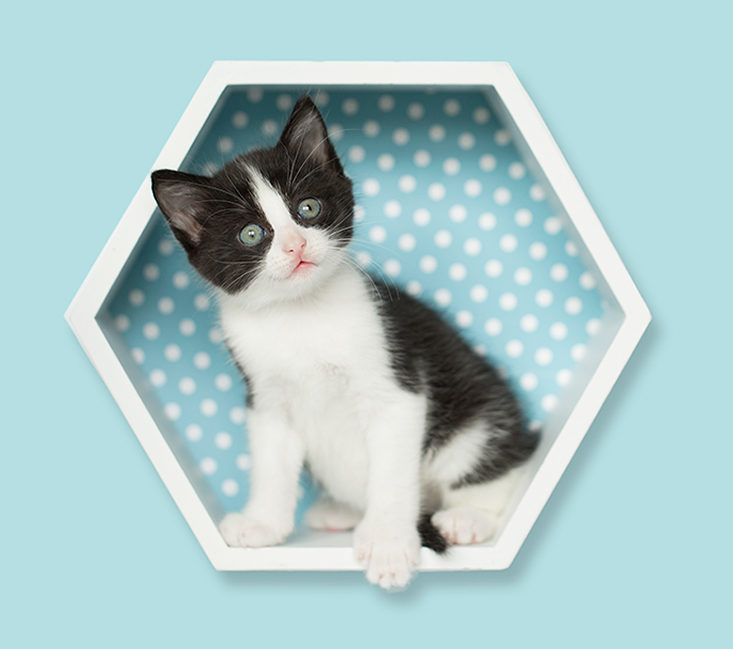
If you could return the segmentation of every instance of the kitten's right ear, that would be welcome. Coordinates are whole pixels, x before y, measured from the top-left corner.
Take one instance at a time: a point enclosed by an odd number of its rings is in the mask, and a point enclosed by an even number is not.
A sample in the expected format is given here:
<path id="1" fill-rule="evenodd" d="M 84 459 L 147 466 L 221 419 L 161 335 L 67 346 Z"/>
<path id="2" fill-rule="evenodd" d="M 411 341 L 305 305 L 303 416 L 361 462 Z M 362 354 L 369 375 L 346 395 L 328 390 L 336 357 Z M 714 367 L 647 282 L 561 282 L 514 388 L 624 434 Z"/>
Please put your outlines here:
<path id="1" fill-rule="evenodd" d="M 172 170 L 158 170 L 151 174 L 153 195 L 176 237 L 187 252 L 192 251 L 200 242 L 209 181 L 207 177 L 194 175 Z"/>

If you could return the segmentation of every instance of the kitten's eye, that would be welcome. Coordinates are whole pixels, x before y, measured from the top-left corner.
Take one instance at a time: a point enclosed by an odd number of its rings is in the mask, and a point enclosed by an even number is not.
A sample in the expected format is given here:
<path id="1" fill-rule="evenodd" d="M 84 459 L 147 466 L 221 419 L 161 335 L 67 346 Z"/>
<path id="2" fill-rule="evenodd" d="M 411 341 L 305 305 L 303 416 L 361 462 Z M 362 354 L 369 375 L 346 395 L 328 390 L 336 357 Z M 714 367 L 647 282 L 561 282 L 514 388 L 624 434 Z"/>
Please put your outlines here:
<path id="1" fill-rule="evenodd" d="M 320 202 L 314 198 L 306 198 L 298 204 L 297 212 L 299 217 L 303 219 L 311 219 L 317 217 L 321 210 Z"/>
<path id="2" fill-rule="evenodd" d="M 239 234 L 239 238 L 242 243 L 247 246 L 254 246 L 260 243 L 264 237 L 264 231 L 258 224 L 249 224 L 243 228 Z"/>

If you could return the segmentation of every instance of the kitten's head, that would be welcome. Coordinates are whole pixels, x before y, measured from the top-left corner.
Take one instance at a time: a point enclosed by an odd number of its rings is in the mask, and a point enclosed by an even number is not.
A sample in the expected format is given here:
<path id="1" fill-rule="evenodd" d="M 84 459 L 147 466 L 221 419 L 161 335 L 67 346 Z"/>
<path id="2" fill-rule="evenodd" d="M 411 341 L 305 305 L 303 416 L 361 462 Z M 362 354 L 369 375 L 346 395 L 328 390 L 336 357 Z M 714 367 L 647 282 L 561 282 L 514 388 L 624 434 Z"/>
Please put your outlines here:
<path id="1" fill-rule="evenodd" d="M 152 175 L 153 194 L 173 233 L 186 251 L 190 262 L 205 279 L 228 294 L 240 294 L 257 305 L 300 297 L 317 288 L 346 258 L 345 248 L 352 236 L 354 203 L 351 180 L 347 178 L 328 135 L 322 116 L 311 99 L 304 95 L 296 103 L 278 142 L 273 148 L 253 150 L 234 159 L 211 178 L 168 170 L 155 171 Z"/>

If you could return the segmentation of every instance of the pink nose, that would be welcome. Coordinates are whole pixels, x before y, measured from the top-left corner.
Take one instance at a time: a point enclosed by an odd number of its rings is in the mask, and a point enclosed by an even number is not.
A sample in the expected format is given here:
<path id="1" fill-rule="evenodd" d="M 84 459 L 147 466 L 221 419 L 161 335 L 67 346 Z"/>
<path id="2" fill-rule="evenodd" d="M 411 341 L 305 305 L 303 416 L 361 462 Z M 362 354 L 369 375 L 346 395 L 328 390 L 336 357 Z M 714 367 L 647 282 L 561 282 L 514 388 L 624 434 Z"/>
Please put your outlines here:
<path id="1" fill-rule="evenodd" d="M 305 238 L 296 231 L 291 231 L 283 236 L 281 243 L 281 248 L 287 255 L 300 255 L 307 244 Z"/>

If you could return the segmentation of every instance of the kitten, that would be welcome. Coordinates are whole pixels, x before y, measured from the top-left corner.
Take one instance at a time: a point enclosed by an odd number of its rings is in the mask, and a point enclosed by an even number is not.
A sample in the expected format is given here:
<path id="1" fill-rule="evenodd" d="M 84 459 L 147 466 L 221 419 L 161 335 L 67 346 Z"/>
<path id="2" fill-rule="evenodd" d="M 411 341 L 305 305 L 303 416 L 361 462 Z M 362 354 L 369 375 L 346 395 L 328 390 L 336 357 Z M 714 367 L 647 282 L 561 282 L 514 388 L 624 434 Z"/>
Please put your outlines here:
<path id="1" fill-rule="evenodd" d="M 354 550 L 370 581 L 386 588 L 406 585 L 418 563 L 421 543 L 441 553 L 450 544 L 478 543 L 491 538 L 512 486 L 516 467 L 531 455 L 538 438 L 526 433 L 519 404 L 499 374 L 430 309 L 400 290 L 363 275 L 346 251 L 353 232 L 353 188 L 329 139 L 321 114 L 307 95 L 299 98 L 275 147 L 253 150 L 236 158 L 211 178 L 167 170 L 152 173 L 153 193 L 172 230 L 198 272 L 213 285 L 218 297 L 221 326 L 231 353 L 247 384 L 247 418 L 252 459 L 250 500 L 242 513 L 227 514 L 219 528 L 230 546 L 258 547 L 282 543 L 293 530 L 299 475 L 305 464 L 325 493 L 306 515 L 306 522 L 316 530 L 354 530 Z"/>

